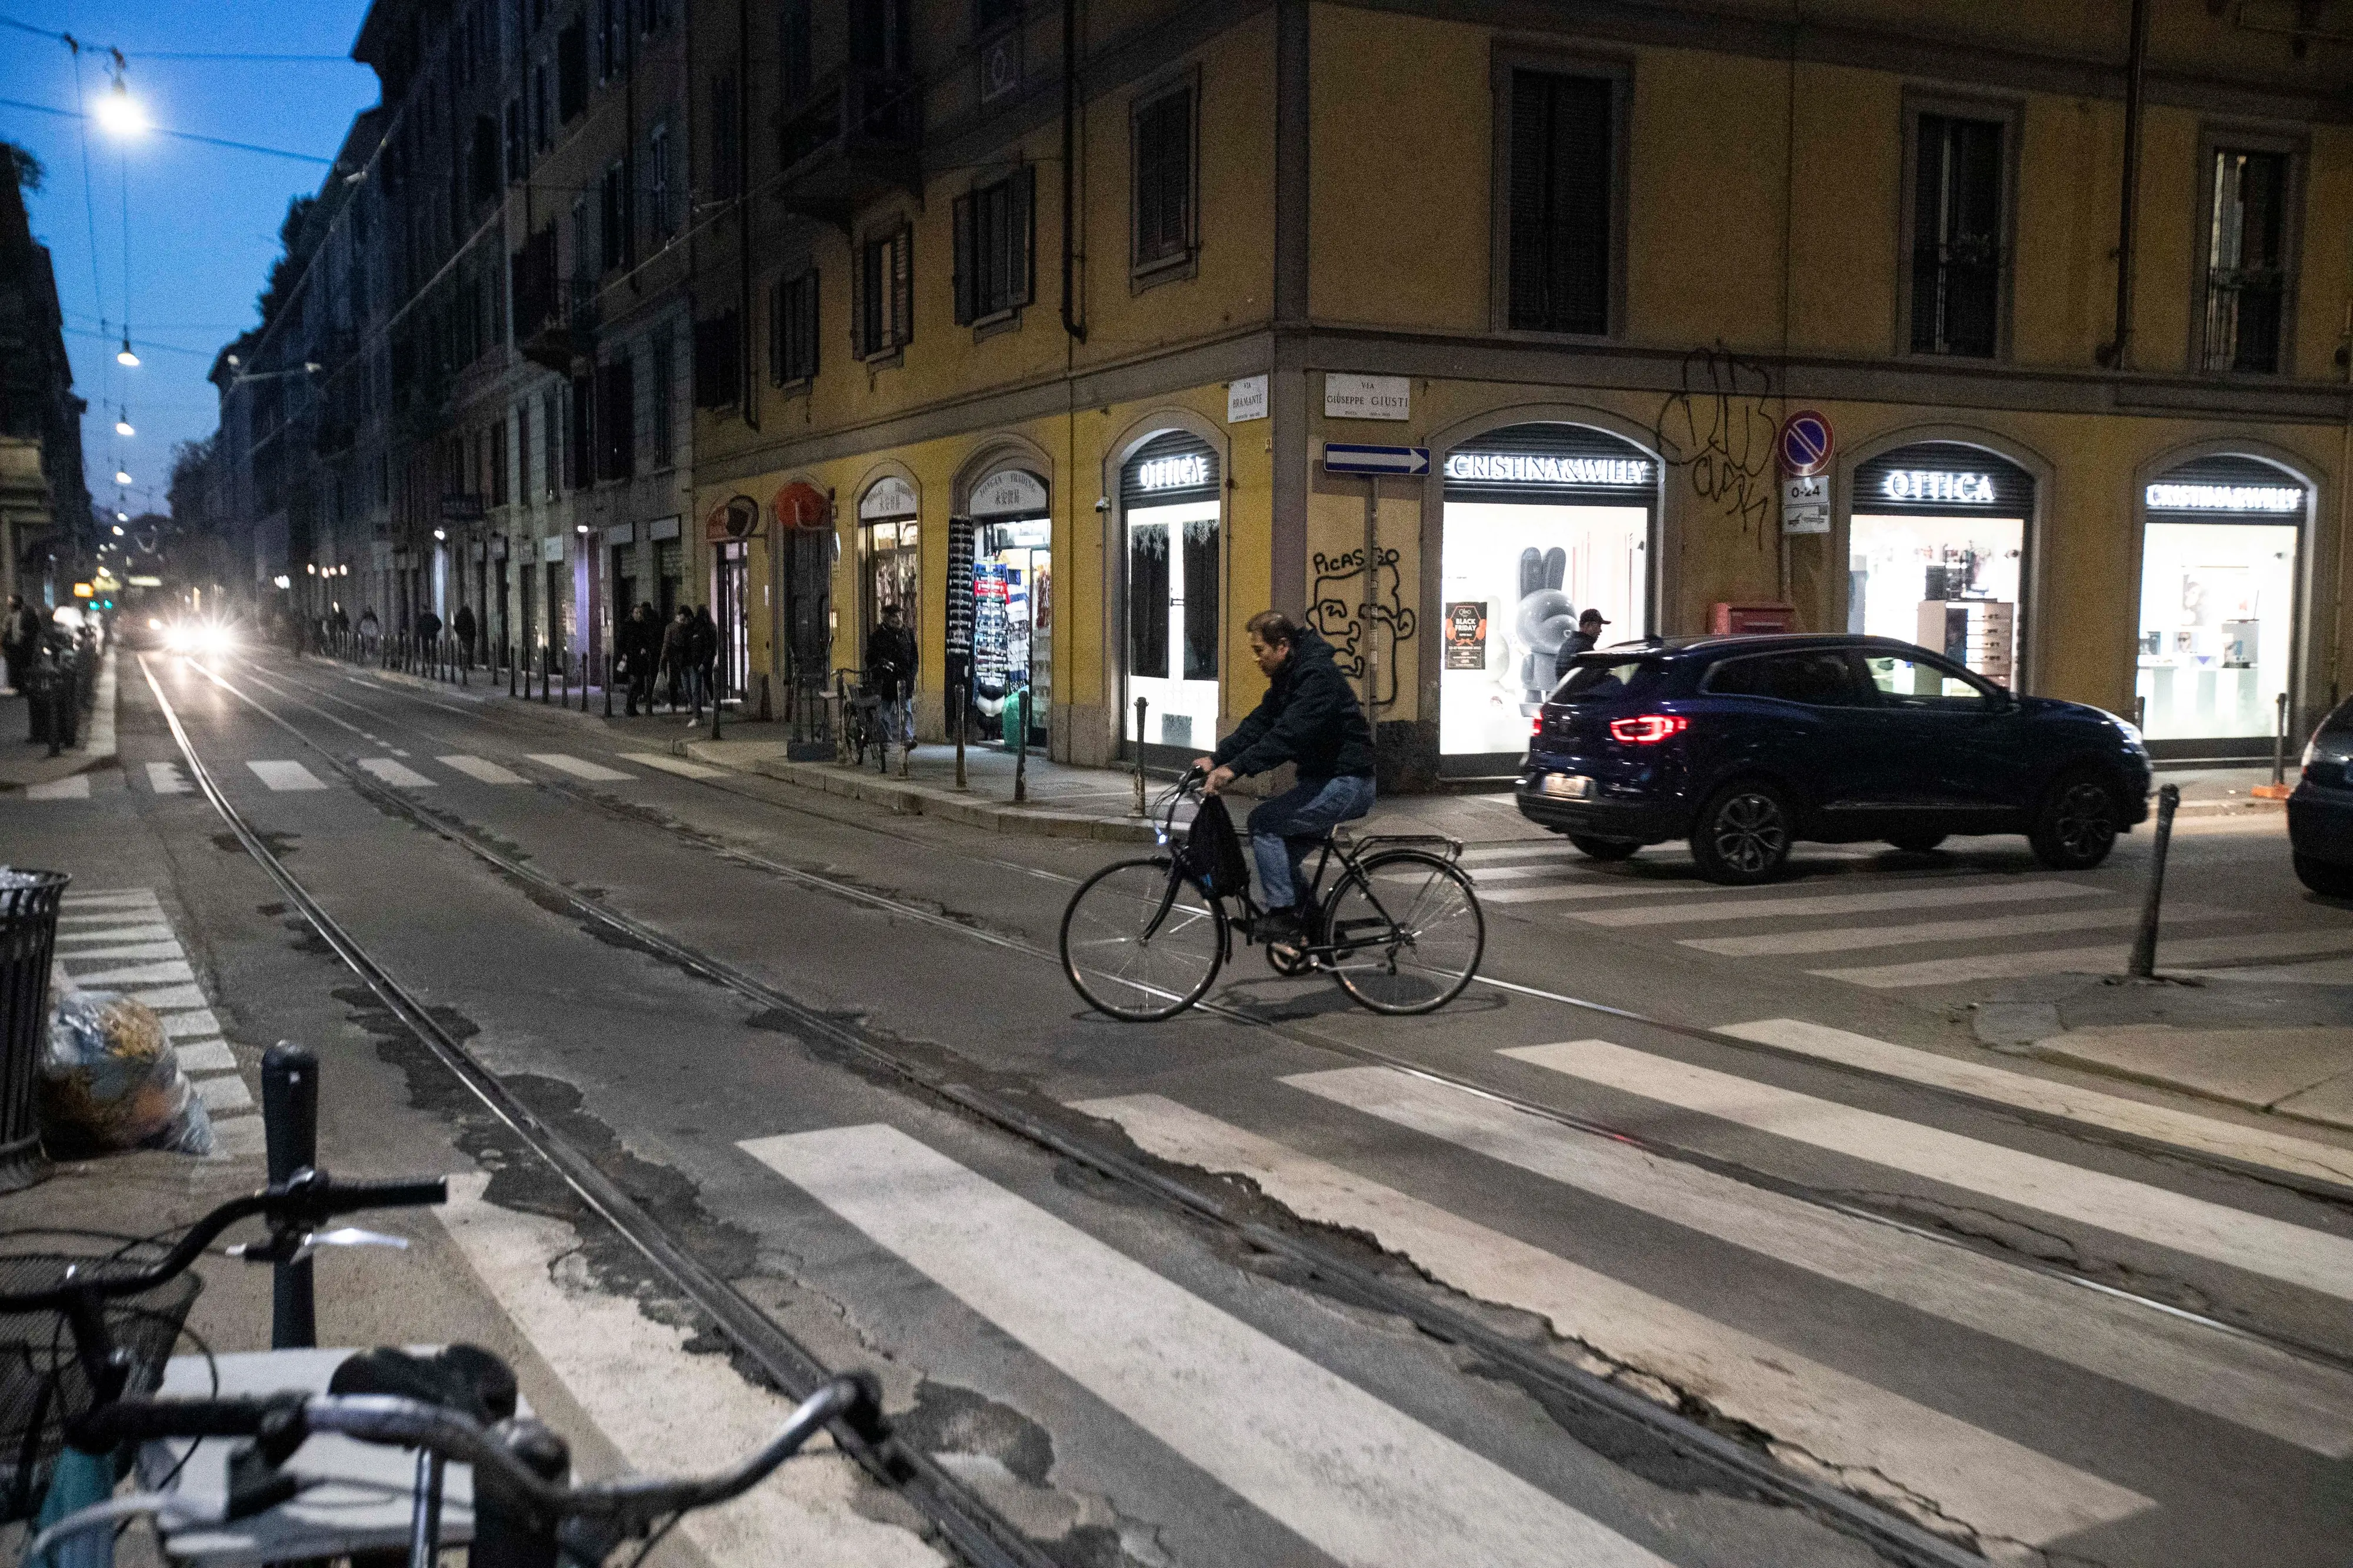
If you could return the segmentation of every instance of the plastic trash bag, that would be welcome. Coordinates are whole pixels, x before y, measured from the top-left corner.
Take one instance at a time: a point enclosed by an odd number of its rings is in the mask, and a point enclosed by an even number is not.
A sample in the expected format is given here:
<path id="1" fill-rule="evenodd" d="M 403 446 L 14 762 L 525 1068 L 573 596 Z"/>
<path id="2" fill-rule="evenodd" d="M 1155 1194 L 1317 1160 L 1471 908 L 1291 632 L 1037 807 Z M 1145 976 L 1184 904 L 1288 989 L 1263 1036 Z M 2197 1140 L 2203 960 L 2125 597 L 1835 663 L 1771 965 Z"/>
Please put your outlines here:
<path id="1" fill-rule="evenodd" d="M 44 1145 L 53 1158 L 72 1159 L 142 1148 L 208 1156 L 216 1147 L 208 1114 L 153 1009 L 127 995 L 69 987 L 62 989 L 52 1013 L 39 1089 Z"/>

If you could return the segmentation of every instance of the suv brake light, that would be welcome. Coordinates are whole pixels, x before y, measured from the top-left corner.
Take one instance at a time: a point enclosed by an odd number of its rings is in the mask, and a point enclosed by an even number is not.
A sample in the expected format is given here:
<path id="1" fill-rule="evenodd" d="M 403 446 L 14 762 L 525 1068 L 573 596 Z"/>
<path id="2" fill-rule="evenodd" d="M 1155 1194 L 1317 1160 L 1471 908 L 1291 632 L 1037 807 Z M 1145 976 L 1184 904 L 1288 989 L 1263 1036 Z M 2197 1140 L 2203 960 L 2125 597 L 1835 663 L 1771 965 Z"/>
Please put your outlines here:
<path id="1" fill-rule="evenodd" d="M 1638 717 L 1614 720 L 1608 725 L 1611 737 L 1619 742 L 1638 744 L 1659 743 L 1687 729 L 1688 720 L 1681 715 L 1648 714 Z"/>

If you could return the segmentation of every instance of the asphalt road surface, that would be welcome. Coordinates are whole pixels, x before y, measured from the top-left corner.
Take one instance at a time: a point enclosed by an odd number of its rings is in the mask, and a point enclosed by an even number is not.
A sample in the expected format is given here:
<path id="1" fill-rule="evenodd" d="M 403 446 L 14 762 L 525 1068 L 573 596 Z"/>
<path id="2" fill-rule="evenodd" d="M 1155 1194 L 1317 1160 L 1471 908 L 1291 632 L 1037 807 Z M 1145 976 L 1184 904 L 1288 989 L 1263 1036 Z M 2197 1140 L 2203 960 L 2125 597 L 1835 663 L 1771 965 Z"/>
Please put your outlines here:
<path id="1" fill-rule="evenodd" d="M 882 1368 L 901 1432 L 1036 1561 L 1093 1564 L 1824 1564 L 1962 1560 L 2158 1565 L 2342 1564 L 2353 1512 L 2353 1140 L 1949 1048 L 1978 1004 L 2120 968 L 2147 852 L 2143 831 L 2097 872 L 2052 875 L 2008 838 L 1930 856 L 1815 847 L 1773 888 L 1715 889 L 1668 847 L 1603 868 L 1529 832 L 1506 802 L 1460 807 L 1489 925 L 1482 979 L 1439 1016 L 1384 1019 L 1239 947 L 1209 1011 L 1124 1026 L 1084 1010 L 1051 955 L 1074 881 L 1132 847 L 984 835 L 701 766 L 513 703 L 272 657 L 196 663 L 123 655 L 121 762 L 82 797 L 0 800 L 0 858 L 74 871 L 79 979 L 181 992 L 221 1024 L 238 1064 L 281 1035 L 321 1048 L 328 1084 L 392 1074 L 406 1120 L 368 1149 L 461 1175 L 449 1223 L 470 1289 L 495 1296 L 632 1462 L 687 1461 L 750 1385 L 691 1301 L 594 1220 L 315 933 L 227 828 L 174 736 L 167 708 L 221 795 L 356 947 L 705 1269 L 827 1362 Z M 2167 941 L 2185 962 L 2258 966 L 2353 953 L 2353 917 L 2295 889 L 2277 834 L 2217 825 L 2177 840 Z M 691 1536 L 709 1562 L 922 1563 L 958 1556 L 921 1510 L 840 1470 L 784 1489 L 766 1520 Z M 2252 1016 L 2300 1002 L 2215 978 Z"/>

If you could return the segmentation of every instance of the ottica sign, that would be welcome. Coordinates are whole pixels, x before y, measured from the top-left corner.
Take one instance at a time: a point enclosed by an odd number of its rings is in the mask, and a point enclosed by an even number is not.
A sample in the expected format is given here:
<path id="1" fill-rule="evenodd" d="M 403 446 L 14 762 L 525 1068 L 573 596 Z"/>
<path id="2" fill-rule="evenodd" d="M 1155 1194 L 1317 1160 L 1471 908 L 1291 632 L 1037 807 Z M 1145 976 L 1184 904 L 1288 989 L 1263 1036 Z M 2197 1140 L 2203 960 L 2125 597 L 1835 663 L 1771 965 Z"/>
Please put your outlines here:
<path id="1" fill-rule="evenodd" d="M 1651 463 L 1641 459 L 1493 453 L 1457 452 L 1446 458 L 1445 474 L 1449 479 L 1478 482 L 1624 488 L 1645 488 L 1651 481 Z"/>
<path id="2" fill-rule="evenodd" d="M 2291 513 L 2302 510 L 2306 493 L 2301 487 L 2158 482 L 2147 485 L 2145 494 L 2147 506 L 2151 510 Z"/>
<path id="3" fill-rule="evenodd" d="M 1882 479 L 1881 490 L 1886 500 L 1902 502 L 1992 505 L 1998 500 L 1994 482 L 1988 474 L 1927 470 L 1891 470 Z"/>
<path id="4" fill-rule="evenodd" d="M 1151 459 L 1142 464 L 1137 470 L 1139 487 L 1147 491 L 1198 488 L 1210 482 L 1208 458 L 1201 454 L 1186 454 Z"/>

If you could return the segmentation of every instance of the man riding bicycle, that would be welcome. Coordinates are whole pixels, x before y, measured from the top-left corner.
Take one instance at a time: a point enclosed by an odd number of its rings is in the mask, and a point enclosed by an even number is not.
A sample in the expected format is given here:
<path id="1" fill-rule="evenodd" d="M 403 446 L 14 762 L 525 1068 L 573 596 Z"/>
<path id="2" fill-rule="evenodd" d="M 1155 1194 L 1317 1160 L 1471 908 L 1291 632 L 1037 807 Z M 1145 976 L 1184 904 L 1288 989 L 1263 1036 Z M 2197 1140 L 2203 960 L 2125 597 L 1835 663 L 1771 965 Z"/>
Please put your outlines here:
<path id="1" fill-rule="evenodd" d="M 1335 826 L 1367 815 L 1375 801 L 1375 750 L 1369 724 L 1328 643 L 1314 631 L 1271 609 L 1247 622 L 1252 655 L 1271 683 L 1263 700 L 1211 755 L 1198 759 L 1196 765 L 1208 772 L 1204 792 L 1215 795 L 1238 778 L 1266 773 L 1288 761 L 1296 765 L 1297 782 L 1292 788 L 1256 805 L 1247 820 L 1265 910 L 1255 934 L 1268 943 L 1296 941 L 1307 928 L 1308 910 L 1299 888 L 1303 862 Z"/>

